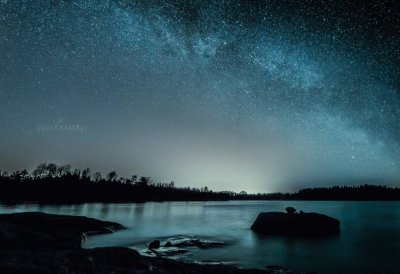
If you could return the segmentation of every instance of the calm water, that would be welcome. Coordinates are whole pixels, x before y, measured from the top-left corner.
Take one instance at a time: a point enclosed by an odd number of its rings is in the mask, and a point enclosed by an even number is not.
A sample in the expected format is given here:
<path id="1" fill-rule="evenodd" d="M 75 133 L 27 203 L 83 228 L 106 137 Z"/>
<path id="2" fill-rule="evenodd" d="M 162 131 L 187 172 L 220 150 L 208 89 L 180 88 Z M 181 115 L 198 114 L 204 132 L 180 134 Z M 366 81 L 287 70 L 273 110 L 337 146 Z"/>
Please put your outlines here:
<path id="1" fill-rule="evenodd" d="M 233 201 L 231 202 L 178 202 L 131 204 L 91 204 L 60 206 L 21 205 L 11 206 L 0 206 L 0 213 L 6 213 L 26 211 L 39 211 L 60 214 L 83 215 L 95 218 L 117 222 L 125 225 L 129 229 L 112 234 L 93 236 L 85 243 L 85 247 L 112 246 L 126 246 L 142 249 L 148 241 L 179 235 L 192 235 L 203 238 L 227 241 L 227 246 L 221 248 L 203 249 L 195 249 L 181 258 L 187 260 L 218 260 L 234 263 L 244 267 L 263 267 L 269 265 L 282 265 L 301 271 L 315 271 L 319 273 L 400 273 L 400 202 L 303 202 L 281 201 Z M 259 237 L 248 229 L 260 211 L 283 211 L 286 206 L 293 206 L 299 210 L 319 212 L 337 218 L 341 221 L 341 232 L 340 236 L 316 240 L 306 239 L 290 239 L 283 237 Z"/>

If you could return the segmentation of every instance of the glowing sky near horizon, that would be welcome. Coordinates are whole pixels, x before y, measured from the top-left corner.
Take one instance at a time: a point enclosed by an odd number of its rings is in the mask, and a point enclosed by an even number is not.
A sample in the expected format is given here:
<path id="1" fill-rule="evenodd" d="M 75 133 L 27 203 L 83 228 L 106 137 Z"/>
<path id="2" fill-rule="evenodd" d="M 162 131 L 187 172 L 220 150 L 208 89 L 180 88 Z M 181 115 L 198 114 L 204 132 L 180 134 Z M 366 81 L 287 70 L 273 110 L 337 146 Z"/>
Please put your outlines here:
<path id="1" fill-rule="evenodd" d="M 0 0 L 0 170 L 31 169 L 41 162 L 53 162 L 81 168 L 88 166 L 103 173 L 114 170 L 124 177 L 134 174 L 151 176 L 157 181 L 167 182 L 174 180 L 178 186 L 207 186 L 212 189 L 256 192 L 283 191 L 316 185 L 329 185 L 344 180 L 377 179 L 399 186 L 400 174 L 400 35 L 399 2 L 390 0 L 355 3 L 359 1 L 251 1 L 229 0 L 202 1 L 196 0 L 137 1 L 119 0 L 24 0 L 18 1 Z"/>

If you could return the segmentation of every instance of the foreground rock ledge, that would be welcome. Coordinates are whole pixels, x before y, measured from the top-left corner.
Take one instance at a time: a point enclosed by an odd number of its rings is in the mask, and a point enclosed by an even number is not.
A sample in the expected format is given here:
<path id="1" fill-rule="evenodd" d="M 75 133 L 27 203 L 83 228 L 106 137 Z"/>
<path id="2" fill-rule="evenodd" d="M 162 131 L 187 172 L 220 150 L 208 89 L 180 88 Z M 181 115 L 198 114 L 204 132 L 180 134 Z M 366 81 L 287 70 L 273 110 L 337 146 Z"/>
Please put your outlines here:
<path id="1" fill-rule="evenodd" d="M 251 228 L 254 231 L 261 234 L 273 235 L 292 236 L 317 237 L 335 235 L 340 233 L 340 221 L 331 217 L 322 214 L 314 213 L 294 213 L 295 208 L 293 212 L 284 213 L 280 212 L 268 212 L 260 213 Z"/>
<path id="2" fill-rule="evenodd" d="M 81 249 L 81 243 L 84 238 L 85 233 L 105 233 L 124 228 L 121 224 L 106 222 L 84 217 L 47 214 L 46 213 L 21 213 L 0 215 L 0 273 L 38 273 L 42 274 L 53 273 L 150 273 L 190 273 L 194 274 L 207 273 L 286 273 L 281 271 L 277 272 L 273 270 L 241 269 L 225 266 L 213 266 L 189 264 L 161 258 L 153 258 L 142 256 L 136 251 L 128 248 L 118 247 L 113 247 L 89 249 Z"/>

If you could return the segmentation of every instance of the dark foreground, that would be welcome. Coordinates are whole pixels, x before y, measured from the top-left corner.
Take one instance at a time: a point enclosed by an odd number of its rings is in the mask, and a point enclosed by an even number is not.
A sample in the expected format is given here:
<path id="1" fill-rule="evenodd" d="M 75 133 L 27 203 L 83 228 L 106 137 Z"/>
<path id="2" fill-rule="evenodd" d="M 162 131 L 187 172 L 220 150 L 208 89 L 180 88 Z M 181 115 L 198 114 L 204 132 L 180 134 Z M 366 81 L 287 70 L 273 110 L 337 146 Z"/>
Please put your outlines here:
<path id="1" fill-rule="evenodd" d="M 113 247 L 89 249 L 82 249 L 81 244 L 86 235 L 97 233 L 108 233 L 124 228 L 121 224 L 101 221 L 85 217 L 57 215 L 37 213 L 0 214 L 0 273 L 120 273 L 228 273 L 232 274 L 241 273 L 295 273 L 291 271 L 285 271 L 280 268 L 272 268 L 264 270 L 250 269 L 240 269 L 229 266 L 214 266 L 190 264 L 162 258 L 154 258 L 142 256 L 136 251 L 128 248 L 120 247 Z"/>

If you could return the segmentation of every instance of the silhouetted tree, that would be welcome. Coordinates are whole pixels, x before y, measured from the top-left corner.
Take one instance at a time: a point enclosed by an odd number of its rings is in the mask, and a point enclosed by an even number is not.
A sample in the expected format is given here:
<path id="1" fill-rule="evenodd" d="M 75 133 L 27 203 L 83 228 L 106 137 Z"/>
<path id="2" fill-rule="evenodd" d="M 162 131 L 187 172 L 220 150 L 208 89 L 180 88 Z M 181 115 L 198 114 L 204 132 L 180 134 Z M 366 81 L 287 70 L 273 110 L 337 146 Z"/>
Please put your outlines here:
<path id="1" fill-rule="evenodd" d="M 35 178 L 41 178 L 47 176 L 47 165 L 46 163 L 43 163 L 39 164 L 33 172 L 34 173 L 32 173 Z"/>
<path id="2" fill-rule="evenodd" d="M 59 177 L 71 174 L 71 167 L 68 163 L 68 165 L 63 165 L 58 167 L 58 171 L 57 173 Z"/>
<path id="3" fill-rule="evenodd" d="M 98 182 L 99 181 L 102 179 L 101 173 L 99 172 L 95 172 L 93 175 L 93 177 L 94 181 Z"/>
<path id="4" fill-rule="evenodd" d="M 28 171 L 25 169 L 21 171 L 16 171 L 11 174 L 10 177 L 12 180 L 21 181 L 26 179 L 29 175 Z"/>
<path id="5" fill-rule="evenodd" d="M 151 182 L 152 184 L 152 181 L 150 177 L 148 177 L 142 176 L 137 183 L 137 185 L 145 187 L 149 185 Z"/>
<path id="6" fill-rule="evenodd" d="M 57 175 L 57 171 L 58 169 L 57 165 L 53 163 L 49 163 L 47 166 L 47 175 L 51 177 L 55 177 Z"/>
<path id="7" fill-rule="evenodd" d="M 118 176 L 116 172 L 114 171 L 112 171 L 108 173 L 106 178 L 107 178 L 108 181 L 114 181 L 116 180 Z"/>
<path id="8" fill-rule="evenodd" d="M 20 172 L 22 178 L 25 179 L 29 177 L 29 172 L 25 169 Z"/>
<path id="9" fill-rule="evenodd" d="M 80 177 L 81 175 L 81 173 L 80 169 L 75 168 L 73 172 L 73 175 L 77 177 Z"/>
<path id="10" fill-rule="evenodd" d="M 85 168 L 82 172 L 82 178 L 90 179 L 90 172 L 91 174 L 90 168 Z"/>

